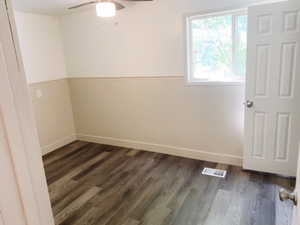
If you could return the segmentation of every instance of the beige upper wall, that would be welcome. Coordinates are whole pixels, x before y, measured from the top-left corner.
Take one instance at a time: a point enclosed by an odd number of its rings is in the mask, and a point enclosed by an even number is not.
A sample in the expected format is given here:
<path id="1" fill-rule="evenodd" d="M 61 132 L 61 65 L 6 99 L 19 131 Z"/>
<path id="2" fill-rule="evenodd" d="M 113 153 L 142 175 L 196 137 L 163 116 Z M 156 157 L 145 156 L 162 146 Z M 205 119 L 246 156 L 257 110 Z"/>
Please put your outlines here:
<path id="1" fill-rule="evenodd" d="M 28 83 L 34 83 L 65 78 L 67 74 L 66 70 L 64 53 L 62 39 L 59 20 L 58 17 L 36 14 L 26 13 L 15 11 L 15 17 L 21 52 L 25 69 L 25 73 L 27 78 Z"/>
<path id="2" fill-rule="evenodd" d="M 118 11 L 117 16 L 113 18 L 97 18 L 94 8 L 61 17 L 61 21 L 67 66 L 68 76 L 73 77 L 104 76 L 114 76 L 173 75 L 184 75 L 185 60 L 184 25 L 184 15 L 199 12 L 213 11 L 228 8 L 243 7 L 255 2 L 262 2 L 258 0 L 159 0 L 151 2 L 143 2 L 131 4 L 125 9 Z"/>

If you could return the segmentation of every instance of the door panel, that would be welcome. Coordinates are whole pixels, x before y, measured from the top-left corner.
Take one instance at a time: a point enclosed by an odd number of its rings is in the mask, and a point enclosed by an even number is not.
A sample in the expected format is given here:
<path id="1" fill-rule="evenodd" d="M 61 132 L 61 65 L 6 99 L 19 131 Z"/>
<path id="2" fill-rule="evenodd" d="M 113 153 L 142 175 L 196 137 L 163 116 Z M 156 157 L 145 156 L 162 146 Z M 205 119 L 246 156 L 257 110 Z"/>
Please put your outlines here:
<path id="1" fill-rule="evenodd" d="M 266 131 L 266 114 L 262 112 L 255 112 L 254 117 L 254 138 L 253 143 L 252 156 L 257 158 L 261 158 L 261 159 L 265 158 L 265 149 Z"/>
<path id="2" fill-rule="evenodd" d="M 25 225 L 26 220 L 23 213 L 22 205 L 18 190 L 18 188 L 11 159 L 9 152 L 9 146 L 8 144 L 2 117 L 1 112 L 0 113 L 0 176 L 1 180 L 0 193 L 0 225 L 3 224 L 7 225 L 16 224 Z M 0 57 L 0 68 L 2 68 L 3 62 Z M 0 75 L 4 71 L 0 69 Z"/>
<path id="3" fill-rule="evenodd" d="M 296 63 L 297 54 L 296 56 L 297 50 L 297 42 L 291 42 L 289 43 L 283 43 L 281 49 L 281 60 L 280 69 L 279 96 L 282 98 L 293 98 L 292 93 L 294 93 L 294 82 L 296 73 L 296 69 L 297 61 Z"/>
<path id="4" fill-rule="evenodd" d="M 245 108 L 245 137 L 244 158 L 243 167 L 246 169 L 275 173 L 291 176 L 295 176 L 297 164 L 298 135 L 300 131 L 300 60 L 299 56 L 300 52 L 300 1 L 285 2 L 254 6 L 249 8 L 248 15 L 248 50 L 246 92 L 246 99 L 253 102 L 253 107 Z"/>
<path id="5" fill-rule="evenodd" d="M 4 222 L 1 211 L 0 212 L 0 225 L 5 225 Z"/>
<path id="6" fill-rule="evenodd" d="M 290 114 L 288 113 L 279 113 L 278 112 L 276 122 L 277 120 L 276 127 L 276 133 L 275 140 L 276 142 L 274 150 L 275 150 L 275 155 L 274 159 L 277 160 L 287 160 L 288 158 L 289 141 L 290 133 L 290 127 L 291 125 L 290 120 L 291 122 Z"/>
<path id="7" fill-rule="evenodd" d="M 270 69 L 270 65 L 271 49 L 270 45 L 259 45 L 258 44 L 256 52 L 257 51 L 256 59 L 257 59 L 256 63 L 255 80 L 255 97 L 268 97 L 269 91 L 269 85 Z"/>

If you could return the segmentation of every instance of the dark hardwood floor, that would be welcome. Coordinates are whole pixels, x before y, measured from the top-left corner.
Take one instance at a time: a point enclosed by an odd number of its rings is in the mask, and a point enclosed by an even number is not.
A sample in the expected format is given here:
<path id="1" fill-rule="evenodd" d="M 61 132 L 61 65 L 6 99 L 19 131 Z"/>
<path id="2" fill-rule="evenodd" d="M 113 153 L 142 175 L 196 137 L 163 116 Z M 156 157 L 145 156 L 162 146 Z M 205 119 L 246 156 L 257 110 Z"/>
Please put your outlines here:
<path id="1" fill-rule="evenodd" d="M 43 157 L 51 201 L 56 224 L 71 225 L 286 225 L 290 224 L 292 209 L 292 204 L 288 202 L 281 203 L 278 198 L 279 187 L 292 188 L 295 181 L 273 175 L 244 171 L 238 167 L 230 166 L 166 155 L 116 147 L 83 142 L 78 141 L 55 151 Z M 226 179 L 204 176 L 200 173 L 204 167 L 216 167 L 228 169 L 228 174 Z"/>

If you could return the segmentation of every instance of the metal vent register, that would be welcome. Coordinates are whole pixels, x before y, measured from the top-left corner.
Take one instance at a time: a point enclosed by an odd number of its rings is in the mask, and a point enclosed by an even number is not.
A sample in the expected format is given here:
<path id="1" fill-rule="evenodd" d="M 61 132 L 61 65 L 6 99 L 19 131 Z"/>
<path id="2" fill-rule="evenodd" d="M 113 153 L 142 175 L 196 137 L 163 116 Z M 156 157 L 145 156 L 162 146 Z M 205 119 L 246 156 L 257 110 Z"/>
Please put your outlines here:
<path id="1" fill-rule="evenodd" d="M 202 172 L 203 175 L 213 176 L 216 177 L 225 178 L 227 173 L 227 171 L 225 170 L 215 169 L 211 168 L 207 168 L 205 167 Z"/>

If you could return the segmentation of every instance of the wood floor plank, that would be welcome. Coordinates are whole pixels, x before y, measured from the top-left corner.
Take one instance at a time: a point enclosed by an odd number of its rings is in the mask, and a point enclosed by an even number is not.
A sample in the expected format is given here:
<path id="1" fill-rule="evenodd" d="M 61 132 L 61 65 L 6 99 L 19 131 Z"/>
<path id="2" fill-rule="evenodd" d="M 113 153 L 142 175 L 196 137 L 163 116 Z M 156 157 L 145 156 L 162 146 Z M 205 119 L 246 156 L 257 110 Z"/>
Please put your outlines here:
<path id="1" fill-rule="evenodd" d="M 132 217 L 131 217 L 131 213 L 140 206 L 143 207 L 147 206 L 147 202 L 144 203 L 145 199 L 145 196 L 153 196 L 157 190 L 151 191 L 153 183 L 154 184 L 158 185 L 157 184 L 153 179 L 148 179 L 141 187 L 138 192 L 131 192 L 127 194 L 124 194 L 121 200 L 123 201 L 119 202 L 116 202 L 121 206 L 117 208 L 116 214 L 117 216 L 112 217 L 107 223 L 106 225 L 122 225 L 124 221 L 128 218 L 130 218 L 136 219 Z M 156 188 L 160 188 L 157 185 Z"/>
<path id="2" fill-rule="evenodd" d="M 141 225 L 164 225 L 164 222 L 166 218 L 171 212 L 172 211 L 168 208 L 164 206 L 157 206 L 153 208 L 152 207 L 147 210 L 147 211 L 142 219 Z"/>
<path id="3" fill-rule="evenodd" d="M 52 192 L 52 191 L 55 192 L 55 189 L 58 188 L 66 183 L 76 176 L 84 170 L 95 164 L 101 160 L 102 160 L 110 154 L 109 152 L 102 152 L 102 153 L 98 155 L 84 163 L 79 165 L 75 168 L 61 177 L 57 180 L 51 184 L 49 186 L 49 191 Z"/>
<path id="4" fill-rule="evenodd" d="M 55 162 L 49 166 L 49 170 L 46 166 L 46 173 L 48 174 L 47 179 L 48 184 L 50 184 L 54 182 L 64 175 L 72 170 L 80 164 L 81 164 L 97 155 L 102 152 L 102 146 L 101 146 L 94 144 L 89 144 L 89 145 L 79 150 L 73 155 L 72 156 L 62 160 L 59 162 Z"/>
<path id="5" fill-rule="evenodd" d="M 97 214 L 99 210 L 95 207 L 91 207 L 84 215 L 77 220 L 72 223 L 74 225 L 90 225 L 95 224 L 96 221 L 97 223 Z"/>
<path id="6" fill-rule="evenodd" d="M 130 218 L 128 218 L 124 223 L 124 225 L 138 225 L 141 223 L 138 221 L 134 220 Z"/>
<path id="7" fill-rule="evenodd" d="M 58 187 L 50 189 L 52 188 L 49 187 L 49 192 L 50 198 L 52 205 L 56 204 L 59 200 L 63 198 L 71 191 L 77 186 L 78 186 L 78 182 L 73 180 L 70 180 L 63 184 Z"/>
<path id="8" fill-rule="evenodd" d="M 182 167 L 178 175 L 180 177 L 186 178 L 185 179 L 185 180 L 181 187 L 179 188 L 174 196 L 170 201 L 168 204 L 168 207 L 173 210 L 175 211 L 180 209 L 186 197 L 189 193 L 192 188 L 192 186 L 196 179 L 200 174 L 199 168 L 198 168 L 196 164 L 192 164 L 196 166 L 191 167 L 191 165 L 186 166 L 182 166 Z M 203 175 L 203 180 L 206 180 L 207 177 L 204 177 Z"/>
<path id="9" fill-rule="evenodd" d="M 128 156 L 135 156 L 136 155 L 141 151 L 134 149 L 127 153 Z"/>
<path id="10" fill-rule="evenodd" d="M 55 215 L 55 216 L 65 208 L 72 202 L 78 198 L 83 194 L 86 193 L 89 188 L 93 188 L 94 187 L 87 183 L 83 183 L 77 182 L 77 185 L 71 190 L 62 198 L 60 199 L 52 205 L 53 214 Z M 97 188 L 100 192 L 101 189 L 97 187 Z"/>
<path id="11" fill-rule="evenodd" d="M 237 197 L 236 198 L 234 194 L 230 200 L 229 204 L 227 204 L 228 209 L 226 214 L 223 218 L 223 224 L 226 225 L 242 225 L 241 221 L 242 209 L 242 205 L 243 203 L 242 198 Z M 231 194 L 232 196 L 232 193 Z"/>
<path id="12" fill-rule="evenodd" d="M 141 166 L 140 167 L 137 163 L 135 168 L 134 166 L 130 177 L 123 182 L 122 181 L 114 186 L 113 188 L 104 188 L 99 194 L 97 199 L 96 200 L 95 204 L 99 205 L 98 204 L 106 201 L 106 199 L 109 199 L 117 193 L 117 195 L 122 196 L 126 196 L 126 198 L 131 198 L 132 195 L 138 196 L 139 195 L 135 195 L 135 191 L 137 194 L 139 191 L 144 189 L 144 187 L 148 181 L 148 177 L 144 175 L 149 173 L 148 172 L 148 171 L 155 167 L 160 162 L 157 158 L 157 160 L 149 160 Z M 152 155 L 153 158 L 156 155 Z"/>
<path id="13" fill-rule="evenodd" d="M 282 187 L 293 190 L 294 180 L 263 173 L 244 171 L 239 167 L 196 160 L 126 148 L 82 142 L 75 142 L 43 157 L 49 188 L 49 192 L 56 225 L 275 225 L 284 225 L 290 223 L 292 215 L 292 205 L 286 202 L 282 203 L 278 198 L 278 190 Z M 203 167 L 226 169 L 228 173 L 225 179 L 202 175 Z"/>
<path id="14" fill-rule="evenodd" d="M 209 212 L 207 218 L 204 223 L 204 225 L 216 225 L 216 224 L 220 225 L 224 225 L 226 221 L 224 221 L 224 217 L 225 217 L 227 213 L 229 208 L 228 205 L 231 199 L 230 192 L 223 190 L 219 190 L 213 202 Z M 233 203 L 231 202 L 231 204 L 235 204 Z"/>
<path id="15" fill-rule="evenodd" d="M 81 207 L 89 200 L 99 192 L 101 190 L 97 187 L 92 187 L 92 188 L 88 190 L 78 198 L 75 200 L 65 208 L 58 213 L 55 217 L 55 224 L 59 225 L 60 224 L 65 220 L 73 213 L 74 213 Z"/>
<path id="16" fill-rule="evenodd" d="M 43 156 L 43 161 L 45 166 L 46 166 L 56 161 L 61 159 L 66 156 L 70 155 L 77 151 L 83 147 L 89 144 L 90 143 L 80 141 L 76 141 L 64 147 L 63 147 L 56 150 Z"/>
<path id="17" fill-rule="evenodd" d="M 135 208 L 134 206 L 131 213 L 130 212 L 130 217 L 136 220 L 141 220 L 142 216 L 144 215 L 146 210 L 149 209 L 150 206 L 153 201 L 158 197 L 161 192 L 162 188 L 162 183 L 161 185 L 159 181 L 155 181 L 151 184 L 151 188 L 147 188 L 147 191 L 143 192 L 143 193 L 135 204 Z"/>
<path id="18" fill-rule="evenodd" d="M 75 180 L 79 180 L 82 178 L 86 180 L 89 179 L 94 176 L 98 176 L 100 177 L 101 173 L 105 175 L 112 168 L 117 165 L 118 165 L 117 162 L 120 162 L 123 158 L 124 160 L 125 153 L 122 151 L 118 151 L 110 157 L 104 159 L 90 166 L 74 177 Z"/>

